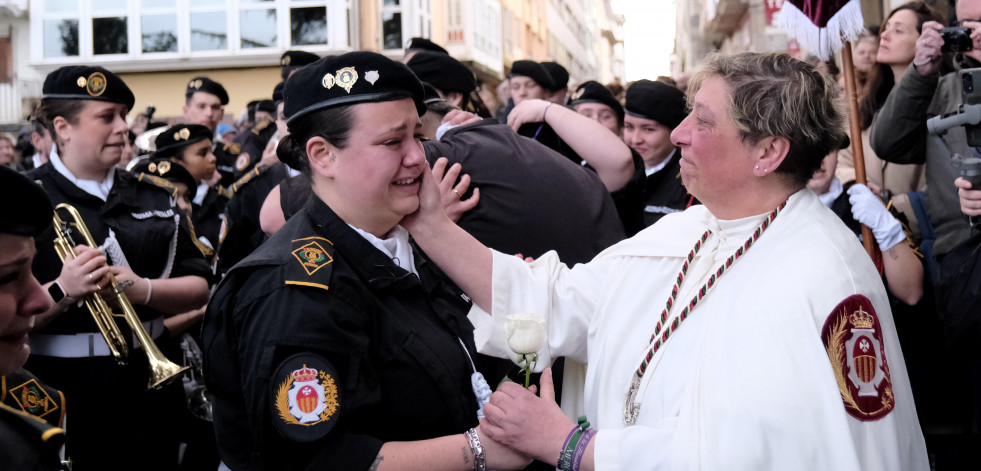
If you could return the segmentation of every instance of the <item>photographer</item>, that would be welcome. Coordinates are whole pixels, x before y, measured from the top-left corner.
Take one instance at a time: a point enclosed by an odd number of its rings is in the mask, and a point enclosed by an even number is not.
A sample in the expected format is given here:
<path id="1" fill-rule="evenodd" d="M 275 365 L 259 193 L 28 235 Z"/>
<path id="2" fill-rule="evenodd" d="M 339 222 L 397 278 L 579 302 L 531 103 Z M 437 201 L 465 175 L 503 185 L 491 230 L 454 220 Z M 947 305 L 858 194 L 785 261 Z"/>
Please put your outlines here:
<path id="1" fill-rule="evenodd" d="M 893 163 L 908 164 L 925 163 L 927 180 L 926 206 L 936 237 L 933 250 L 938 262 L 956 245 L 970 235 L 970 227 L 965 217 L 961 214 L 955 181 L 960 171 L 951 165 L 951 156 L 941 144 L 929 136 L 924 121 L 927 117 L 955 112 L 962 101 L 960 80 L 958 71 L 941 76 L 939 70 L 943 60 L 945 40 L 941 33 L 942 25 L 934 20 L 922 24 L 922 32 L 916 43 L 916 53 L 911 67 L 890 93 L 880 112 L 876 114 L 872 124 L 871 145 L 876 154 Z M 955 69 L 981 68 L 981 23 L 972 19 L 981 18 L 981 0 L 961 0 L 955 5 L 959 25 L 970 30 L 969 37 L 973 50 L 958 53 L 953 56 Z M 964 128 L 959 127 L 949 130 L 944 138 L 952 150 L 963 155 L 971 155 Z"/>

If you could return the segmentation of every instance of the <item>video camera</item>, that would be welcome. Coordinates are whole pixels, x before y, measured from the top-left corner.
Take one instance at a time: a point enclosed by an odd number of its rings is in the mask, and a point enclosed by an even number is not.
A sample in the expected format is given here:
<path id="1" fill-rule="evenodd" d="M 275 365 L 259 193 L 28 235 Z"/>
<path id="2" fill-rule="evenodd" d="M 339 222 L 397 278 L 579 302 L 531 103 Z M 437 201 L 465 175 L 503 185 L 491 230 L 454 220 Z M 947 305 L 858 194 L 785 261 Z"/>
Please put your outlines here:
<path id="1" fill-rule="evenodd" d="M 955 112 L 944 115 L 936 116 L 927 120 L 927 126 L 929 133 L 939 140 L 951 156 L 953 166 L 960 170 L 960 176 L 971 182 L 973 189 L 981 188 L 981 161 L 979 149 L 981 145 L 981 68 L 960 70 L 960 74 L 962 93 L 962 103 Z M 974 149 L 971 157 L 965 157 L 952 151 L 949 145 L 942 137 L 948 130 L 958 126 L 964 126 L 968 145 Z"/>

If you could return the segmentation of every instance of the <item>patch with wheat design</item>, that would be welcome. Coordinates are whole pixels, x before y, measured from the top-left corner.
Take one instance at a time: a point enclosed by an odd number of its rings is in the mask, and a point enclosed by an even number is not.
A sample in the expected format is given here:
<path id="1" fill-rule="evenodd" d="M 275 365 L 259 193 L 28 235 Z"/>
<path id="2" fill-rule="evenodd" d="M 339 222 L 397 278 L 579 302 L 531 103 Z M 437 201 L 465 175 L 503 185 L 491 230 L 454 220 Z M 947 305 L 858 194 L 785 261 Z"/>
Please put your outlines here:
<path id="1" fill-rule="evenodd" d="M 337 386 L 337 372 L 325 358 L 313 354 L 301 353 L 290 357 L 281 363 L 274 374 L 272 386 L 272 421 L 281 435 L 288 439 L 299 442 L 310 442 L 320 439 L 330 432 L 338 418 L 341 401 L 340 392 Z"/>
<path id="2" fill-rule="evenodd" d="M 887 415 L 895 406 L 895 398 L 893 393 L 889 368 L 886 356 L 880 323 L 870 300 L 863 295 L 852 295 L 837 305 L 830 314 L 822 330 L 822 336 L 846 410 L 851 416 L 863 421 L 875 421 Z"/>

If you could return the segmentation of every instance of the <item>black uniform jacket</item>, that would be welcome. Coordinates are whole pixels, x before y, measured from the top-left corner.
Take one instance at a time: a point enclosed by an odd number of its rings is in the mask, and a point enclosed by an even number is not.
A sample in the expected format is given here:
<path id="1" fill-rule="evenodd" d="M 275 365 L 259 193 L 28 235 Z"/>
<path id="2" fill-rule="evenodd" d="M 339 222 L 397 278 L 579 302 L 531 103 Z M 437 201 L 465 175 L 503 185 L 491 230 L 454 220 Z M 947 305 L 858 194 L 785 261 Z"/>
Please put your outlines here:
<path id="1" fill-rule="evenodd" d="M 251 253 L 266 240 L 266 234 L 262 231 L 259 220 L 261 207 L 272 189 L 288 176 L 288 170 L 285 164 L 278 163 L 271 166 L 255 167 L 234 183 L 229 189 L 233 194 L 224 209 L 224 226 L 214 243 L 218 244 L 218 273 L 222 274 Z"/>
<path id="2" fill-rule="evenodd" d="M 185 216 L 176 206 L 173 187 L 161 179 L 138 176 L 122 170 L 116 170 L 114 184 L 105 202 L 77 187 L 58 172 L 50 162 L 28 173 L 29 177 L 40 182 L 54 204 L 69 203 L 79 211 L 96 244 L 103 244 L 112 229 L 133 272 L 139 276 L 154 279 L 164 277 L 174 278 L 182 276 L 194 275 L 210 279 L 211 270 L 208 262 L 192 238 Z M 33 273 L 43 284 L 59 277 L 63 265 L 53 248 L 54 228 L 48 228 L 36 238 L 37 251 L 33 264 Z M 84 332 L 99 332 L 87 308 L 73 305 L 39 331 L 46 334 L 70 334 Z M 152 320 L 163 314 L 141 305 L 136 308 L 141 320 Z M 85 243 L 80 236 L 75 238 L 75 243 Z M 110 264 L 118 264 L 109 257 Z"/>
<path id="3" fill-rule="evenodd" d="M 689 203 L 698 204 L 692 198 L 683 184 L 680 175 L 680 161 L 681 155 L 680 150 L 676 149 L 665 166 L 657 172 L 646 177 L 645 190 L 646 203 L 643 216 L 644 227 L 652 225 L 665 215 L 670 213 L 682 211 L 688 207 Z"/>
<path id="4" fill-rule="evenodd" d="M 570 265 L 587 262 L 600 252 L 625 237 L 612 200 L 597 175 L 541 144 L 516 134 L 506 125 L 496 124 L 494 120 L 485 120 L 475 124 L 451 129 L 438 141 L 425 141 L 423 145 L 430 163 L 441 157 L 447 157 L 450 163 L 460 163 L 471 179 L 471 188 L 480 188 L 480 201 L 475 208 L 463 214 L 457 224 L 485 244 L 504 253 L 538 257 L 550 250 L 555 250 L 563 262 Z"/>
<path id="5" fill-rule="evenodd" d="M 63 430 L 31 415 L 4 405 L 0 403 L 0 468 L 5 469 L 23 471 L 56 471 L 60 469 L 61 462 L 58 453 L 65 440 Z"/>
<path id="6" fill-rule="evenodd" d="M 217 248 L 222 224 L 222 219 L 225 208 L 228 203 L 232 192 L 219 185 L 208 187 L 205 197 L 202 201 L 201 205 L 194 205 L 192 214 L 192 218 L 195 234 L 206 238 L 213 248 Z"/>
<path id="7" fill-rule="evenodd" d="M 420 440 L 463 432 L 476 425 L 477 403 L 471 388 L 471 364 L 459 338 L 474 356 L 473 327 L 465 316 L 471 302 L 416 249 L 415 262 L 420 278 L 402 269 L 344 222 L 318 198 L 311 198 L 307 205 L 261 247 L 227 273 L 211 302 L 203 324 L 206 383 L 214 398 L 215 429 L 222 460 L 233 469 L 293 469 L 352 470 L 367 469 L 385 442 Z M 298 408 L 305 408 L 319 414 L 303 419 Z M 294 387 L 305 380 L 310 389 Z M 318 386 L 325 391 L 319 396 L 312 393 Z"/>

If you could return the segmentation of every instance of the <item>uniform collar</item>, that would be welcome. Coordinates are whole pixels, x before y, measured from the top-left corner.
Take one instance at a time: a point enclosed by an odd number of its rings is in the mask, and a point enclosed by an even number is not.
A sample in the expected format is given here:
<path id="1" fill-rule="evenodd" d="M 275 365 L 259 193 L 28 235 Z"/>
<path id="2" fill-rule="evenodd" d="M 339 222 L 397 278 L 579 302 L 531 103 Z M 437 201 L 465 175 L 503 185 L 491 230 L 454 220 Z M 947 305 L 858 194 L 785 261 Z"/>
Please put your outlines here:
<path id="1" fill-rule="evenodd" d="M 63 163 L 54 146 L 50 156 L 50 161 L 54 169 L 63 176 L 70 182 L 83 191 L 100 199 L 106 201 L 114 183 L 115 172 L 115 168 L 110 168 L 104 180 L 100 181 L 81 179 L 77 178 Z"/>
<path id="2" fill-rule="evenodd" d="M 650 176 L 658 172 L 666 167 L 673 159 L 677 153 L 677 148 L 673 148 L 671 152 L 661 163 L 654 167 L 649 169 L 645 170 L 646 175 Z"/>

